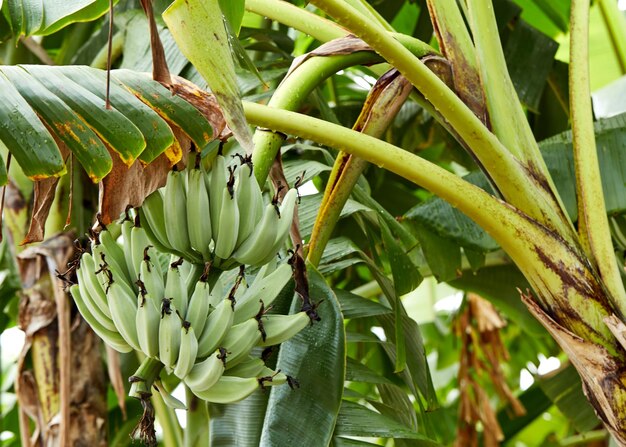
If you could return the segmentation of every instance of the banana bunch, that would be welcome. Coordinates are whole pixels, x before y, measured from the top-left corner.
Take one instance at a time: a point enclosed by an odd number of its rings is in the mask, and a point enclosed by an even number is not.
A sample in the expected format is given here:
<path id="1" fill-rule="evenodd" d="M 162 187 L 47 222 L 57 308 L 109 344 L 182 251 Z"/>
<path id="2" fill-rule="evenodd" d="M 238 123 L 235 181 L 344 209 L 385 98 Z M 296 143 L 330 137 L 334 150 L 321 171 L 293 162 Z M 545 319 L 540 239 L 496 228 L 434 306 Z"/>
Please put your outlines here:
<path id="1" fill-rule="evenodd" d="M 225 156 L 218 155 L 208 173 L 200 164 L 185 171 L 170 171 L 165 188 L 159 189 L 146 198 L 140 210 L 141 218 L 152 244 L 161 251 L 174 254 L 194 263 L 201 264 L 211 262 L 214 267 L 227 270 L 240 265 L 261 266 L 274 257 L 285 241 L 292 223 L 297 197 L 297 190 L 290 189 L 279 206 L 274 199 L 264 205 L 263 195 L 254 175 L 251 162 L 243 157 L 240 165 L 227 166 Z"/>
<path id="2" fill-rule="evenodd" d="M 77 270 L 78 283 L 70 287 L 70 291 L 81 314 L 102 339 L 119 352 L 139 351 L 163 364 L 166 371 L 178 377 L 200 398 L 213 402 L 225 403 L 241 400 L 258 388 L 288 382 L 288 376 L 268 369 L 262 360 L 249 356 L 254 347 L 276 345 L 290 338 L 311 323 L 305 312 L 292 315 L 270 315 L 265 312 L 292 277 L 291 266 L 285 263 L 279 265 L 272 260 L 262 267 L 249 284 L 245 281 L 243 266 L 233 279 L 234 272 L 211 271 L 179 258 L 161 253 L 152 245 L 148 234 L 136 218 L 134 222 L 128 218 L 121 223 L 121 234 L 124 240 L 123 246 L 114 239 L 110 231 L 106 229 L 94 236 L 91 253 L 82 254 Z"/>

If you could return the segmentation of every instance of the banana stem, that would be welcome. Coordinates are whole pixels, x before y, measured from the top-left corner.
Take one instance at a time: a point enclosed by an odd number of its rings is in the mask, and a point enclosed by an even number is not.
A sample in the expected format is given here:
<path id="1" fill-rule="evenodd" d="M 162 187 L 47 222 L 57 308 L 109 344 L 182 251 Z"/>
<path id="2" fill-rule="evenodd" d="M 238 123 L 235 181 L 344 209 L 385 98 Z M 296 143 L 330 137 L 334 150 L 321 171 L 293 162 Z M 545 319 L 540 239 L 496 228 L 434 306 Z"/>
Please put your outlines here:
<path id="1" fill-rule="evenodd" d="M 184 432 L 184 447 L 209 447 L 209 416 L 207 403 L 194 395 L 188 387 L 185 387 L 187 413 L 186 426 Z"/>
<path id="2" fill-rule="evenodd" d="M 602 186 L 595 139 L 589 81 L 588 50 L 589 0 L 573 0 L 571 7 L 570 34 L 571 38 L 569 74 L 570 90 L 570 104 L 576 177 L 577 181 L 578 219 L 579 236 L 587 255 L 594 261 L 605 284 L 609 290 L 615 308 L 622 316 L 626 315 L 626 294 L 618 268 L 611 239 Z"/>
<path id="3" fill-rule="evenodd" d="M 540 305 L 551 313 L 557 321 L 576 334 L 603 345 L 611 352 L 617 352 L 616 340 L 602 320 L 612 313 L 603 286 L 575 243 L 570 244 L 561 236 L 517 209 L 440 167 L 400 148 L 352 130 L 311 117 L 244 101 L 244 112 L 249 123 L 303 138 L 356 155 L 378 166 L 383 167 L 429 190 L 459 209 L 483 228 L 500 244 L 526 276 L 538 295 L 537 299 Z M 581 280 L 586 287 L 571 287 L 572 283 L 581 284 Z"/>
<path id="4" fill-rule="evenodd" d="M 151 400 L 153 405 L 155 414 L 163 430 L 163 439 L 162 439 L 164 447 L 179 447 L 183 445 L 183 436 L 181 428 L 175 413 L 175 410 L 167 406 L 159 393 L 153 393 Z"/>
<path id="5" fill-rule="evenodd" d="M 337 38 L 346 36 L 349 32 L 333 22 L 287 2 L 278 0 L 246 0 L 245 5 L 245 9 L 250 12 L 278 21 L 290 27 L 309 35 L 322 42 L 326 42 Z"/>
<path id="6" fill-rule="evenodd" d="M 130 397 L 141 399 L 152 395 L 151 387 L 154 382 L 158 377 L 164 366 L 161 362 L 153 358 L 146 357 L 141 363 L 139 367 L 133 375 L 128 379 L 131 383 L 129 394 Z"/>
<path id="7" fill-rule="evenodd" d="M 312 0 L 313 3 L 366 42 L 407 78 L 444 117 L 476 156 L 495 182 L 507 201 L 541 223 L 558 232 L 571 243 L 575 243 L 575 236 L 571 228 L 571 223 L 563 213 L 555 198 L 554 193 L 541 182 L 534 179 L 532 170 L 522 165 L 482 123 L 466 105 L 458 98 L 454 92 L 396 39 L 377 24 L 366 20 L 353 8 L 341 0 Z"/>

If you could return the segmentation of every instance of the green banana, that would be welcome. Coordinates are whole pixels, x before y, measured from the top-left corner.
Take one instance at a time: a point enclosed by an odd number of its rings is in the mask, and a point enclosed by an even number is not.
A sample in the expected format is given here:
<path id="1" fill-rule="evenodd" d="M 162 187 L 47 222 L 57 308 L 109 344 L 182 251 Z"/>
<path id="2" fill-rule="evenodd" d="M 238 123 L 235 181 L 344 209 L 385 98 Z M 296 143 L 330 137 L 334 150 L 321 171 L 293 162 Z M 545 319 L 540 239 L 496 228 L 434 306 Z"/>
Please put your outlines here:
<path id="1" fill-rule="evenodd" d="M 153 236 L 151 239 L 152 245 L 163 247 L 163 251 L 170 252 L 173 250 L 168 238 L 165 221 L 163 197 L 161 190 L 156 190 L 145 199 L 139 210 L 140 221 L 148 236 Z"/>
<path id="2" fill-rule="evenodd" d="M 79 283 L 84 289 L 92 302 L 95 303 L 100 310 L 97 314 L 102 313 L 111 320 L 111 316 L 105 291 L 98 278 L 95 273 L 96 270 L 94 260 L 91 254 L 87 253 L 84 253 L 81 258 L 79 268 L 76 270 Z"/>
<path id="3" fill-rule="evenodd" d="M 121 224 L 121 230 L 122 234 L 123 242 L 125 248 L 123 251 L 126 265 L 131 279 L 134 280 L 138 277 L 138 271 L 139 263 L 135 263 L 132 256 L 133 252 L 129 247 L 132 247 L 132 229 L 134 228 L 134 224 L 127 212 L 127 218 L 124 219 Z"/>
<path id="4" fill-rule="evenodd" d="M 153 247 L 149 247 L 145 252 L 147 256 L 141 261 L 139 270 L 140 272 L 139 278 L 149 295 L 151 295 L 154 299 L 159 300 L 164 297 L 165 287 L 163 276 L 164 276 L 155 251 Z"/>
<path id="5" fill-rule="evenodd" d="M 192 390 L 196 396 L 209 402 L 223 404 L 233 403 L 244 399 L 250 395 L 260 387 L 259 381 L 256 377 L 249 378 L 245 378 L 230 376 L 221 376 L 213 386 L 203 391 L 196 391 Z"/>
<path id="6" fill-rule="evenodd" d="M 136 277 L 139 277 L 140 273 L 140 266 L 144 259 L 145 254 L 150 254 L 146 250 L 147 247 L 153 246 L 144 228 L 135 226 L 131 229 L 130 244 L 127 248 L 131 248 L 126 250 L 131 253 L 132 264 L 136 271 Z"/>
<path id="7" fill-rule="evenodd" d="M 242 297 L 237 300 L 234 319 L 235 325 L 255 316 L 261 308 L 261 299 L 265 307 L 269 306 L 277 297 L 292 277 L 292 267 L 288 264 L 281 264 L 275 271 L 259 280 L 255 279 L 253 285 L 246 290 Z"/>
<path id="8" fill-rule="evenodd" d="M 266 206 L 261 219 L 252 233 L 237 249 L 232 255 L 234 259 L 243 264 L 253 265 L 257 265 L 270 253 L 274 246 L 280 221 L 278 213 L 271 203 Z"/>
<path id="9" fill-rule="evenodd" d="M 242 361 L 245 360 L 252 349 L 261 340 L 261 333 L 259 330 L 259 324 L 257 320 L 253 318 L 239 324 L 232 326 L 224 338 L 219 344 L 228 351 L 226 367 L 228 369 L 233 367 Z"/>
<path id="10" fill-rule="evenodd" d="M 218 349 L 203 361 L 196 363 L 188 374 L 183 380 L 188 387 L 195 393 L 199 391 L 205 391 L 212 387 L 222 376 L 225 370 L 225 362 L 224 353 L 219 350 Z"/>
<path id="11" fill-rule="evenodd" d="M 119 282 L 116 281 L 111 284 L 107 294 L 109 307 L 113 321 L 119 333 L 130 346 L 136 350 L 141 350 L 138 339 L 136 327 L 136 321 L 137 303 L 134 295 Z"/>
<path id="12" fill-rule="evenodd" d="M 239 210 L 234 196 L 232 193 L 232 187 L 227 185 L 223 188 L 222 205 L 218 218 L 219 224 L 219 233 L 216 238 L 214 252 L 215 256 L 224 260 L 229 259 L 236 245 L 239 225 Z"/>
<path id="13" fill-rule="evenodd" d="M 159 346 L 159 359 L 165 366 L 171 370 L 174 368 L 178 358 L 181 340 L 181 333 L 182 321 L 175 307 L 168 298 L 162 299 L 161 317 L 158 336 Z"/>
<path id="14" fill-rule="evenodd" d="M 186 202 L 185 179 L 183 172 L 175 171 L 169 171 L 167 180 L 164 191 L 164 200 L 163 205 L 165 221 L 165 228 L 168 240 L 170 244 L 175 250 L 184 254 L 186 258 L 198 260 L 197 256 L 192 253 L 188 233 Z"/>
<path id="15" fill-rule="evenodd" d="M 212 236 L 215 241 L 219 238 L 220 224 L 220 215 L 222 207 L 223 191 L 227 184 L 225 160 L 222 155 L 218 155 L 214 161 L 208 179 L 209 186 L 208 188 L 209 194 L 211 226 L 212 226 Z"/>
<path id="16" fill-rule="evenodd" d="M 180 329 L 181 333 L 180 338 L 180 347 L 177 361 L 174 370 L 174 374 L 179 378 L 184 379 L 189 374 L 193 367 L 197 356 L 198 346 L 198 341 L 193 327 L 186 320 Z"/>
<path id="17" fill-rule="evenodd" d="M 210 310 L 210 290 L 208 282 L 202 281 L 201 280 L 196 282 L 195 289 L 190 299 L 185 318 L 191 325 L 194 329 L 197 335 L 202 335 Z"/>
<path id="18" fill-rule="evenodd" d="M 300 313 L 289 315 L 284 315 L 274 314 L 264 315 L 261 319 L 262 331 L 263 335 L 259 345 L 265 347 L 279 344 L 293 337 L 312 322 L 306 312 L 298 312 Z"/>
<path id="19" fill-rule="evenodd" d="M 121 272 L 128 283 L 134 282 L 133 276 L 131 275 L 126 262 L 126 257 L 123 249 L 112 236 L 110 232 L 104 229 L 99 235 L 100 244 L 106 256 L 107 263 L 112 267 L 113 271 L 118 270 Z"/>
<path id="20" fill-rule="evenodd" d="M 92 244 L 92 250 L 94 262 L 97 267 L 95 271 L 101 271 L 97 275 L 103 285 L 107 283 L 112 279 L 117 282 L 124 283 L 128 285 L 130 281 L 125 271 L 125 267 L 119 264 L 117 259 L 110 255 L 102 244 Z M 106 270 L 110 273 L 105 273 Z"/>
<path id="21" fill-rule="evenodd" d="M 152 384 L 156 387 L 164 402 L 167 406 L 173 409 L 177 409 L 186 410 L 187 408 L 183 402 L 174 397 L 171 393 L 166 390 L 163 384 L 160 380 L 155 380 Z"/>
<path id="22" fill-rule="evenodd" d="M 261 358 L 248 356 L 248 358 L 242 361 L 238 364 L 232 368 L 228 370 L 228 376 L 245 377 L 259 377 L 264 371 L 265 367 L 265 363 Z"/>
<path id="23" fill-rule="evenodd" d="M 95 302 L 101 298 L 91 293 L 86 285 L 85 274 L 84 268 L 77 269 L 77 276 L 79 280 L 80 291 L 85 305 L 92 316 L 97 319 L 100 324 L 106 329 L 110 331 L 117 332 L 117 329 L 111 317 L 107 302 L 105 300 L 106 309 L 106 313 L 102 312 L 100 305 Z"/>
<path id="24" fill-rule="evenodd" d="M 132 351 L 133 349 L 117 331 L 111 331 L 104 327 L 98 319 L 91 314 L 88 308 L 85 304 L 84 297 L 80 289 L 79 285 L 72 285 L 70 288 L 70 292 L 79 311 L 85 320 L 99 337 L 115 350 L 121 353 L 127 353 Z"/>
<path id="25" fill-rule="evenodd" d="M 182 316 L 186 315 L 188 303 L 187 287 L 182 277 L 177 263 L 173 261 L 168 269 L 164 293 L 164 296 L 172 299 L 172 303 Z"/>
<path id="26" fill-rule="evenodd" d="M 227 334 L 231 330 L 234 314 L 231 301 L 226 297 L 210 314 L 207 320 L 203 331 L 198 342 L 198 357 L 202 358 L 212 352 L 220 346 L 222 341 Z"/>
<path id="27" fill-rule="evenodd" d="M 237 247 L 251 235 L 261 218 L 263 211 L 263 207 L 262 194 L 257 181 L 253 175 L 253 171 L 251 162 L 244 162 L 239 168 L 237 172 L 237 177 L 235 185 L 235 194 L 240 216 L 247 216 L 239 221 L 240 223 L 237 240 Z"/>
<path id="28" fill-rule="evenodd" d="M 202 255 L 204 261 L 211 261 L 211 246 L 212 234 L 211 225 L 206 223 L 211 221 L 209 194 L 206 188 L 204 179 L 205 175 L 201 169 L 195 168 L 188 170 L 188 186 L 186 210 L 187 212 L 187 221 L 190 244 L 192 248 Z"/>
<path id="29" fill-rule="evenodd" d="M 136 315 L 136 327 L 138 338 L 138 342 L 141 349 L 148 357 L 157 358 L 159 355 L 159 330 L 161 318 L 159 303 L 148 293 L 144 291 L 140 291 L 138 298 L 138 305 Z"/>
<path id="30" fill-rule="evenodd" d="M 291 225 L 293 221 L 295 208 L 298 197 L 297 189 L 292 188 L 286 194 L 279 208 L 279 212 L 280 218 L 273 247 L 268 251 L 268 255 L 259 263 L 263 264 L 268 262 L 274 258 L 276 254 L 284 244 L 287 237 L 290 231 Z"/>

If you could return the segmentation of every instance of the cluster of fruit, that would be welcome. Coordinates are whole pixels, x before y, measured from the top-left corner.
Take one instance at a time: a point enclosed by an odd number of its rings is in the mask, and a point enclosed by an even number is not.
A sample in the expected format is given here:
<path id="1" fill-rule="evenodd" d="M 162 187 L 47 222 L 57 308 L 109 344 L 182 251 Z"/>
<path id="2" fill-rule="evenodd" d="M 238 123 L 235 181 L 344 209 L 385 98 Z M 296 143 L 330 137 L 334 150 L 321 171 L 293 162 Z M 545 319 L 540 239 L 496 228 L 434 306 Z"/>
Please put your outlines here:
<path id="1" fill-rule="evenodd" d="M 133 217 L 129 211 L 123 220 L 92 235 L 92 250 L 82 254 L 77 270 L 78 284 L 71 286 L 70 291 L 81 314 L 99 336 L 114 349 L 121 352 L 139 351 L 182 380 L 195 395 L 209 402 L 228 403 L 243 399 L 259 387 L 290 382 L 289 376 L 266 367 L 263 359 L 249 355 L 254 348 L 276 345 L 292 337 L 311 322 L 305 311 L 290 315 L 269 314 L 267 310 L 293 276 L 289 263 L 277 264 L 276 253 L 284 242 L 292 222 L 297 193 L 291 189 L 280 205 L 271 200 L 266 206 L 250 165 L 244 158 L 237 168 L 226 168 L 224 157 L 218 156 L 210 172 L 198 167 L 179 172 L 171 172 L 165 187 L 151 195 Z M 251 283 L 246 282 L 244 264 L 260 267 Z M 123 246 L 117 239 L 121 234 Z"/>
<path id="2" fill-rule="evenodd" d="M 282 245 L 291 227 L 298 190 L 290 188 L 279 207 L 274 199 L 265 204 L 261 190 L 253 173 L 251 163 L 245 159 L 241 159 L 241 165 L 226 166 L 226 158 L 218 154 L 209 171 L 205 171 L 198 162 L 197 167 L 183 171 L 170 171 L 166 186 L 147 197 L 140 210 L 140 215 L 155 246 L 161 251 L 174 254 L 195 263 L 211 262 L 214 267 L 227 270 L 238 265 L 260 266 L 270 261 Z"/>

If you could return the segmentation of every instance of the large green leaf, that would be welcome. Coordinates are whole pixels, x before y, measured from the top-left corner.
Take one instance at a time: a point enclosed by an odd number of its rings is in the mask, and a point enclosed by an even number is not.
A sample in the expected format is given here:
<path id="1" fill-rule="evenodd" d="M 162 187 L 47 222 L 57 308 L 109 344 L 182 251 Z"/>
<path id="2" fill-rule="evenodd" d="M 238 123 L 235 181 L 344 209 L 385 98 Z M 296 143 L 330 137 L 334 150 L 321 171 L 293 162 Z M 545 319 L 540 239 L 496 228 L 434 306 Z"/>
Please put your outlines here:
<path id="1" fill-rule="evenodd" d="M 110 104 L 118 110 L 140 130 L 146 142 L 146 146 L 139 156 L 142 161 L 149 163 L 162 153 L 174 143 L 174 136 L 172 131 L 165 121 L 154 111 L 117 83 L 113 82 L 110 85 Z M 106 96 L 106 72 L 86 67 L 60 67 L 61 72 L 70 79 L 82 85 L 92 93 L 104 100 Z"/>
<path id="2" fill-rule="evenodd" d="M 237 85 L 234 64 L 231 54 L 231 49 L 218 2 L 213 1 L 205 2 L 198 0 L 175 0 L 163 14 L 163 18 L 171 32 L 181 51 L 190 61 L 207 82 L 221 107 L 225 118 L 234 135 L 242 146 L 247 152 L 251 152 L 253 147 L 251 134 L 246 122 Z"/>
<path id="3" fill-rule="evenodd" d="M 422 442 L 414 445 L 425 446 L 439 446 L 440 444 L 435 441 L 404 426 L 393 419 L 371 410 L 366 407 L 350 401 L 343 401 L 337 422 L 336 434 L 338 436 L 374 437 L 415 439 Z"/>
<path id="4" fill-rule="evenodd" d="M 260 444 L 262 447 L 300 445 L 325 446 L 330 443 L 340 406 L 345 372 L 345 333 L 342 316 L 337 299 L 323 278 L 310 263 L 307 267 L 311 298 L 317 302 L 322 301 L 317 310 L 322 320 L 315 323 L 281 346 L 277 364 L 277 368 L 285 373 L 296 377 L 300 384 L 300 388 L 292 391 L 287 387 L 272 387 Z M 292 307 L 297 311 L 300 306 L 300 301 L 297 297 Z"/>
<path id="5" fill-rule="evenodd" d="M 51 135 L 23 97 L 19 93 L 5 75 L 0 72 L 0 142 L 7 147 L 26 175 L 33 179 L 38 179 L 61 175 L 65 173 L 66 168 L 60 153 Z"/>
<path id="6" fill-rule="evenodd" d="M 97 136 L 76 113 L 71 110 L 63 101 L 47 89 L 22 68 L 6 66 L 1 70 L 14 85 L 20 93 L 46 123 L 48 127 L 72 152 L 94 182 L 101 180 L 112 169 L 112 160 L 105 146 Z"/>
<path id="7" fill-rule="evenodd" d="M 209 434 L 211 447 L 229 447 L 233 446 L 244 447 L 258 447 L 263 424 L 268 398 L 268 392 L 259 390 L 243 401 L 234 404 L 224 405 L 210 405 L 209 409 L 210 417 L 210 425 Z"/>
<path id="8" fill-rule="evenodd" d="M 111 146 L 125 163 L 130 165 L 145 148 L 146 142 L 140 130 L 127 118 L 119 111 L 112 107 L 107 110 L 105 106 L 105 101 L 81 85 L 71 80 L 55 67 L 48 67 L 31 65 L 23 67 L 48 89 L 67 104 L 98 134 L 100 138 Z"/>
<path id="9" fill-rule="evenodd" d="M 149 75 L 121 69 L 113 71 L 113 77 L 121 81 L 123 85 L 142 101 L 147 104 L 163 118 L 181 128 L 191 139 L 198 148 L 203 148 L 212 140 L 213 130 L 206 117 L 190 104 L 179 97 L 175 96 L 158 82 L 153 80 Z"/>
<path id="10" fill-rule="evenodd" d="M 72 23 L 94 20 L 107 12 L 109 8 L 109 0 L 76 0 L 69 2 L 61 0 L 7 0 L 6 5 L 8 9 L 10 24 L 14 34 L 30 36 L 34 34 L 43 35 L 51 34 Z"/>
<path id="11" fill-rule="evenodd" d="M 573 366 L 570 364 L 551 377 L 541 378 L 538 381 L 541 388 L 562 413 L 568 417 L 579 432 L 583 432 L 591 430 L 599 425 L 599 421 L 593 409 L 583 394 L 582 385 L 580 378 Z"/>

